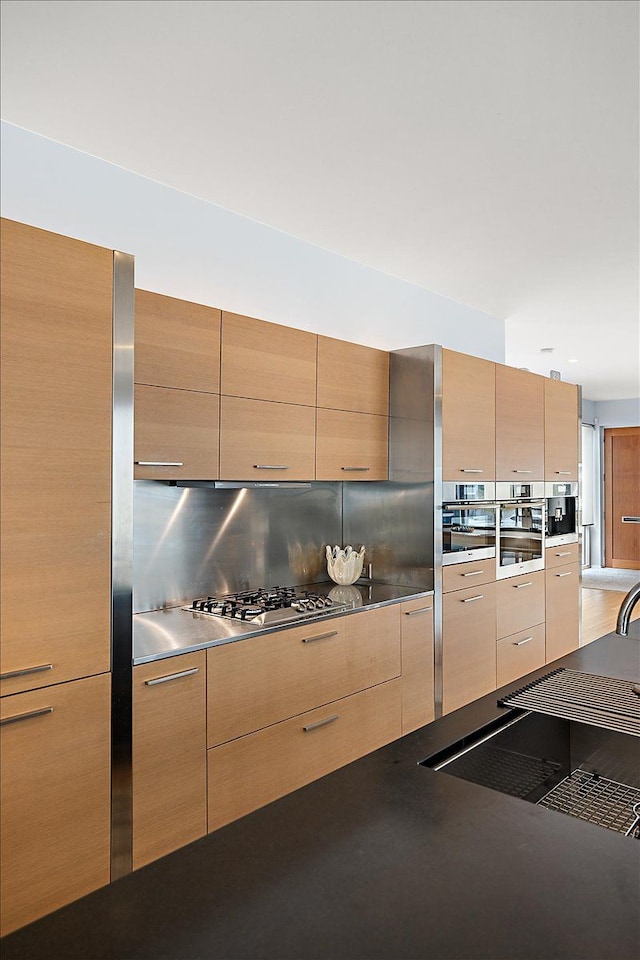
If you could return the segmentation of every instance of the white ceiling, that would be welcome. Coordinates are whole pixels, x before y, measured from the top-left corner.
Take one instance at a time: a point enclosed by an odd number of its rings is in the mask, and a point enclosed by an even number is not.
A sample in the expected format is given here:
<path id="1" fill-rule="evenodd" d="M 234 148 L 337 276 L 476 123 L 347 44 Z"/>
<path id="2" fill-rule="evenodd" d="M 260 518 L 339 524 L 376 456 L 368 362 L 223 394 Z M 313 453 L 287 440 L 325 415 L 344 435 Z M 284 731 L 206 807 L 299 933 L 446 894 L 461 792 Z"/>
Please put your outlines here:
<path id="1" fill-rule="evenodd" d="M 635 0 L 393 0 L 213 2 L 112 0 L 107 2 L 6 0 L 2 5 L 2 118 L 494 315 L 507 321 L 507 362 L 546 374 L 553 367 L 566 379 L 584 384 L 584 397 L 595 400 L 640 397 L 639 252 L 639 163 L 638 4 Z"/>

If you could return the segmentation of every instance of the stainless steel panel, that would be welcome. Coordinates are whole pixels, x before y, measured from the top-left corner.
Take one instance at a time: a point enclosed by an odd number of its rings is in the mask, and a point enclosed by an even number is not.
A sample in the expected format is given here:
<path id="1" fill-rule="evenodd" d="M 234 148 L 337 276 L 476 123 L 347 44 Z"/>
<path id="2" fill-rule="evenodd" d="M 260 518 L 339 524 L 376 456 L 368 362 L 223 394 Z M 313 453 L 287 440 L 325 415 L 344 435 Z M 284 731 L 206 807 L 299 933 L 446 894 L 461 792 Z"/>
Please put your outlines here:
<path id="1" fill-rule="evenodd" d="M 479 483 L 463 483 L 447 481 L 442 483 L 442 498 L 443 502 L 493 502 L 495 499 L 495 491 L 496 485 L 494 481 L 487 481 Z"/>
<path id="2" fill-rule="evenodd" d="M 578 497 L 578 483 L 574 481 L 570 482 L 554 482 L 545 482 L 544 487 L 544 494 L 545 498 L 566 497 Z"/>
<path id="3" fill-rule="evenodd" d="M 524 480 L 513 483 L 505 481 L 500 481 L 496 482 L 496 500 L 516 500 L 539 499 L 545 497 L 545 485 L 543 481 L 533 481 Z"/>

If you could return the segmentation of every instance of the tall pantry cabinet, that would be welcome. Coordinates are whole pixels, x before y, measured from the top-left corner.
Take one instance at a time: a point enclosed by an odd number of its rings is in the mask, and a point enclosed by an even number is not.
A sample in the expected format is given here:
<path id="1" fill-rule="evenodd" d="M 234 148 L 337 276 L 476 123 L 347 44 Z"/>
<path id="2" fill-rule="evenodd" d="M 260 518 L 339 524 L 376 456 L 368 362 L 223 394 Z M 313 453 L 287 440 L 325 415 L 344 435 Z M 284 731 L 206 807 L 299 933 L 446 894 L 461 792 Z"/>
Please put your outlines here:
<path id="1" fill-rule="evenodd" d="M 1 931 L 3 935 L 110 881 L 110 640 L 112 347 L 113 252 L 4 219 L 2 223 L 2 326 L 1 330 L 2 424 L 1 516 L 2 520 L 2 638 L 0 668 L 1 826 Z"/>

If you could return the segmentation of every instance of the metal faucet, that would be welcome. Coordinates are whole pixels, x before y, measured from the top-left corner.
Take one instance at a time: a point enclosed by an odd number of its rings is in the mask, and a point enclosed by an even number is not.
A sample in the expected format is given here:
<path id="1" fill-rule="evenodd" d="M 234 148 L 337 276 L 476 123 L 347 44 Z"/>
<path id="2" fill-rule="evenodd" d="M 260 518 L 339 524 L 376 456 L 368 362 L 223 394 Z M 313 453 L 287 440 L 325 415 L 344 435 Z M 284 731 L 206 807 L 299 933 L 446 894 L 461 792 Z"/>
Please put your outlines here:
<path id="1" fill-rule="evenodd" d="M 628 636 L 628 631 L 631 614 L 636 604 L 640 598 L 640 580 L 629 591 L 623 600 L 620 607 L 617 619 L 616 630 L 616 634 L 624 637 Z"/>

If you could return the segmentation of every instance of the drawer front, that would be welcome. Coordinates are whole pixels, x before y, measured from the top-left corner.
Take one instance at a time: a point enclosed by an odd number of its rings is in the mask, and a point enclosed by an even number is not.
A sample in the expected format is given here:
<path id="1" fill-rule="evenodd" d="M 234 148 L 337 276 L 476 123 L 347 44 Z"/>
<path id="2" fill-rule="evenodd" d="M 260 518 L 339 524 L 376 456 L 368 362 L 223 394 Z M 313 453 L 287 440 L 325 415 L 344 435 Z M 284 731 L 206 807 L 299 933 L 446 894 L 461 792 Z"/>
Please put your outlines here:
<path id="1" fill-rule="evenodd" d="M 447 713 L 488 693 L 496 688 L 496 607 L 495 582 L 474 588 L 445 595 L 443 599 L 443 645 L 442 660 L 443 682 L 443 712 Z"/>
<path id="2" fill-rule="evenodd" d="M 432 721 L 435 716 L 434 689 L 434 662 L 433 595 L 401 603 L 402 677 L 402 731 L 403 735 Z"/>
<path id="3" fill-rule="evenodd" d="M 316 478 L 320 480 L 388 480 L 388 417 L 318 408 L 317 421 Z"/>
<path id="4" fill-rule="evenodd" d="M 500 687 L 512 682 L 545 665 L 545 625 L 542 623 L 498 641 L 497 646 L 497 686 Z"/>
<path id="5" fill-rule="evenodd" d="M 443 593 L 446 593 L 495 581 L 496 565 L 495 557 L 481 561 L 471 561 L 467 563 L 455 564 L 443 567 Z"/>
<path id="6" fill-rule="evenodd" d="M 315 426 L 315 411 L 312 407 L 224 396 L 221 399 L 220 435 L 220 478 L 228 480 L 314 480 Z"/>
<path id="7" fill-rule="evenodd" d="M 556 547 L 547 547 L 545 551 L 545 565 L 547 569 L 575 563 L 580 560 L 580 543 L 574 543 Z"/>
<path id="8" fill-rule="evenodd" d="M 401 680 L 392 680 L 300 716 L 214 748 L 208 751 L 208 775 L 209 831 L 214 830 L 364 755 L 401 735 Z"/>
<path id="9" fill-rule="evenodd" d="M 208 744 L 212 746 L 242 736 L 397 676 L 400 672 L 399 607 L 391 607 L 313 623 L 208 649 Z"/>
<path id="10" fill-rule="evenodd" d="M 543 570 L 529 575 L 523 575 L 498 582 L 496 586 L 497 608 L 497 638 L 507 637 L 530 626 L 545 622 L 545 574 Z"/>
<path id="11" fill-rule="evenodd" d="M 184 479 L 199 480 L 218 479 L 218 445 L 219 397 L 215 394 L 153 386 L 135 385 L 134 415 L 135 423 L 135 459 L 134 478 L 139 479 Z"/>

